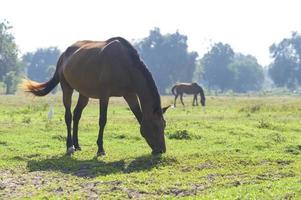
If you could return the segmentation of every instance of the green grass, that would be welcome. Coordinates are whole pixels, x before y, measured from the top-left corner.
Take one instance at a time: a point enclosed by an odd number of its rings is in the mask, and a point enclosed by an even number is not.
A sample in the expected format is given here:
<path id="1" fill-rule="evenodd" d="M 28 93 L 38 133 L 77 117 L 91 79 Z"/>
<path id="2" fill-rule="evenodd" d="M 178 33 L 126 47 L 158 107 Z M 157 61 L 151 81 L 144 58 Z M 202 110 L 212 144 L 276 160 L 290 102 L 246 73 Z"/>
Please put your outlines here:
<path id="1" fill-rule="evenodd" d="M 65 156 L 65 146 L 66 130 L 64 120 L 64 111 L 60 96 L 51 96 L 43 98 L 35 98 L 19 96 L 0 96 L 0 199 L 15 198 L 20 199 L 80 199 L 84 198 L 119 199 L 133 198 L 138 199 L 175 199 L 179 198 L 190 199 L 301 199 L 301 100 L 297 97 L 207 97 L 206 113 L 199 107 L 191 107 L 191 97 L 185 97 L 187 107 L 183 108 L 179 103 L 177 108 L 167 110 L 165 117 L 167 122 L 166 133 L 167 153 L 160 157 L 154 157 L 150 155 L 151 150 L 140 135 L 138 124 L 122 98 L 114 98 L 110 101 L 107 124 L 104 135 L 104 147 L 108 155 L 95 159 L 97 148 L 96 142 L 98 130 L 98 101 L 92 100 L 83 113 L 79 130 L 79 139 L 82 149 L 71 157 Z M 47 118 L 50 101 L 54 106 L 55 114 L 51 122 Z M 162 104 L 167 105 L 172 103 L 172 97 L 162 97 Z"/>

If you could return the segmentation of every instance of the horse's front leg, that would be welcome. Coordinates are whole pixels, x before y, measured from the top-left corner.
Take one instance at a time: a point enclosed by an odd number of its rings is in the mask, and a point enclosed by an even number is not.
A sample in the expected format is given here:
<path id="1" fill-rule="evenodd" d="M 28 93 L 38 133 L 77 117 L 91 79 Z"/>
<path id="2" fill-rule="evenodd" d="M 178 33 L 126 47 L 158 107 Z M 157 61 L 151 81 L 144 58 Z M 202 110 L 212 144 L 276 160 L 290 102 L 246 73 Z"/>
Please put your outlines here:
<path id="1" fill-rule="evenodd" d="M 183 106 L 185 106 L 183 100 L 183 94 L 180 94 L 180 100 Z"/>
<path id="2" fill-rule="evenodd" d="M 194 94 L 193 99 L 192 106 L 195 106 L 195 96 Z"/>
<path id="3" fill-rule="evenodd" d="M 104 130 L 107 120 L 107 110 L 108 106 L 109 98 L 104 98 L 100 100 L 100 109 L 99 126 L 99 132 L 97 142 L 98 147 L 97 156 L 105 155 L 105 151 L 103 147 L 103 134 Z"/>
<path id="4" fill-rule="evenodd" d="M 197 94 L 193 95 L 195 96 L 195 105 L 198 106 L 198 101 Z"/>
<path id="5" fill-rule="evenodd" d="M 142 113 L 139 103 L 138 99 L 136 94 L 128 94 L 124 96 L 124 98 L 128 104 L 131 110 L 134 114 L 136 118 L 140 125 L 141 125 L 142 121 Z"/>
<path id="6" fill-rule="evenodd" d="M 178 96 L 178 94 L 176 94 L 174 100 L 174 107 L 176 107 L 176 103 Z"/>

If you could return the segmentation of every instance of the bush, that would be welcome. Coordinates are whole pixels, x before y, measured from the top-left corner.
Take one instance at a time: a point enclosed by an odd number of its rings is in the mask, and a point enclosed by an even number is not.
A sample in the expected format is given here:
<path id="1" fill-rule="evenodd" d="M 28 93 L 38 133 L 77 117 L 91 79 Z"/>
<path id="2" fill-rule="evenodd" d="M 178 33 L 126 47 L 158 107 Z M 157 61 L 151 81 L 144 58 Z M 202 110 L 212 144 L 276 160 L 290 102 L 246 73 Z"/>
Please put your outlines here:
<path id="1" fill-rule="evenodd" d="M 179 130 L 174 133 L 167 134 L 167 137 L 170 139 L 184 140 L 188 140 L 192 138 L 191 137 L 188 132 L 187 130 Z"/>

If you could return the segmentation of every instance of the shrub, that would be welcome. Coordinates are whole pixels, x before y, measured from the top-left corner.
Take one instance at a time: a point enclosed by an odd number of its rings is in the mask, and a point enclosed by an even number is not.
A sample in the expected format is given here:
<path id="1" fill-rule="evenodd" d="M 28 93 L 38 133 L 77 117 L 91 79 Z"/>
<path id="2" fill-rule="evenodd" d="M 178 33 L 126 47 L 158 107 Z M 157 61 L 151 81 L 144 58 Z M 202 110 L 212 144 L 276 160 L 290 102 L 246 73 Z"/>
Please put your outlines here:
<path id="1" fill-rule="evenodd" d="M 180 130 L 176 131 L 177 132 L 167 134 L 167 137 L 170 139 L 184 140 L 188 140 L 192 138 L 191 137 L 188 132 L 187 130 Z"/>

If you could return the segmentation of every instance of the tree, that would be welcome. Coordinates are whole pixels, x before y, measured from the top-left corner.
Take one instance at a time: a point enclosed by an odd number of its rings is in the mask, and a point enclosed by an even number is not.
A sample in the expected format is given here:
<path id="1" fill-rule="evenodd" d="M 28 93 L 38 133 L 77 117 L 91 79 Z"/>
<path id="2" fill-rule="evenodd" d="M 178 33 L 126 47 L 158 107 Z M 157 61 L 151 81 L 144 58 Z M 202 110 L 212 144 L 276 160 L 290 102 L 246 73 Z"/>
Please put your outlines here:
<path id="1" fill-rule="evenodd" d="M 191 82 L 193 74 L 195 70 L 195 64 L 197 56 L 198 56 L 196 52 L 188 52 L 187 36 L 180 34 L 178 31 L 174 33 L 170 34 L 162 35 L 159 28 L 154 28 L 154 30 L 151 30 L 149 36 L 136 43 L 135 45 L 141 56 L 147 65 L 153 75 L 156 82 L 158 86 L 160 93 L 165 93 L 167 88 L 176 82 Z"/>
<path id="2" fill-rule="evenodd" d="M 56 47 L 50 47 L 48 48 L 42 48 L 38 49 L 34 52 L 30 52 L 25 54 L 22 59 L 23 59 L 23 63 L 26 65 L 27 75 L 29 78 L 39 82 L 43 82 L 49 79 L 53 74 L 54 73 L 56 64 L 61 53 L 59 49 Z"/>
<path id="3" fill-rule="evenodd" d="M 16 83 L 18 82 L 18 78 L 15 71 L 11 71 L 7 73 L 6 74 L 4 77 L 3 82 L 5 83 L 6 87 L 6 94 L 11 94 L 15 93 L 16 89 Z"/>
<path id="4" fill-rule="evenodd" d="M 20 64 L 18 60 L 18 50 L 17 45 L 16 45 L 14 36 L 10 33 L 10 29 L 13 29 L 5 19 L 3 22 L 0 22 L 0 81 L 5 83 L 6 87 L 6 94 L 10 94 L 15 92 L 17 83 L 18 81 L 18 77 L 21 73 L 21 69 Z"/>
<path id="5" fill-rule="evenodd" d="M 232 64 L 231 62 L 229 66 L 229 68 L 233 69 L 235 75 L 234 79 L 233 90 L 236 92 L 240 92 L 255 91 L 261 89 L 264 79 L 263 69 L 261 65 L 259 65 L 256 58 L 250 55 L 244 55 L 239 53 L 235 54 Z"/>
<path id="6" fill-rule="evenodd" d="M 276 86 L 285 87 L 285 86 L 293 90 L 301 81 L 301 35 L 296 32 L 294 32 L 290 38 L 284 38 L 279 44 L 275 44 L 271 45 L 270 50 L 271 55 L 274 59 L 273 63 L 269 66 L 269 73 L 274 82 Z"/>
<path id="7" fill-rule="evenodd" d="M 201 65 L 203 66 L 203 72 L 204 80 L 206 83 L 209 89 L 215 88 L 219 88 L 223 91 L 231 88 L 233 83 L 234 77 L 234 73 L 229 66 L 229 65 L 232 61 L 234 54 L 234 52 L 230 46 L 231 45 L 220 43 L 216 43 L 209 52 L 204 55 L 201 61 Z"/>

